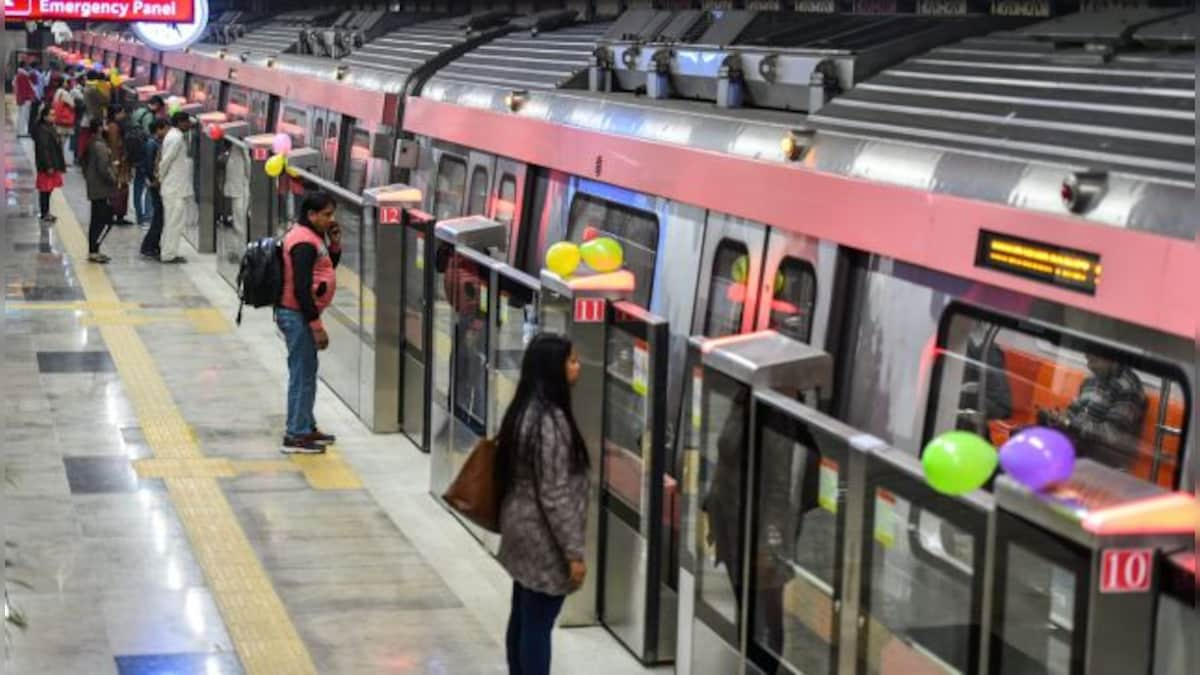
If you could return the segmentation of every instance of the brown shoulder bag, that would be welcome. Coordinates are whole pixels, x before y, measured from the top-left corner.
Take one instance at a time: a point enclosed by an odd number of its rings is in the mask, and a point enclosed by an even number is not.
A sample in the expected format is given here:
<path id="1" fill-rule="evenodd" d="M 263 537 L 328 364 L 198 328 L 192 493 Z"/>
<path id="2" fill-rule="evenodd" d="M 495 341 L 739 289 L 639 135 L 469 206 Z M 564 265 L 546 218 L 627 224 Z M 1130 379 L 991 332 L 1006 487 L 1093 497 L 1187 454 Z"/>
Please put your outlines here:
<path id="1" fill-rule="evenodd" d="M 478 442 L 443 497 L 448 505 L 477 525 L 496 534 L 500 532 L 500 501 L 496 483 L 496 466 L 497 446 L 496 441 L 484 438 Z"/>

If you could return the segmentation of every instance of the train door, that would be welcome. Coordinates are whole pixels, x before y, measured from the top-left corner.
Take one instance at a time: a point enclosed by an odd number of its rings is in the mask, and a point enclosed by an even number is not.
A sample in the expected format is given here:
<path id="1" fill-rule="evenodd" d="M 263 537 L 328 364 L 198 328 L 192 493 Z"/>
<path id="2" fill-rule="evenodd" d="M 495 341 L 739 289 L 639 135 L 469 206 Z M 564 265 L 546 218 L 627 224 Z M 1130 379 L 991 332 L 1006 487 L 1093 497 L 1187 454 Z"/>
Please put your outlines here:
<path id="1" fill-rule="evenodd" d="M 768 235 L 758 296 L 761 300 L 756 308 L 755 328 L 759 330 L 774 330 L 802 342 L 823 345 L 829 313 L 828 290 L 819 303 L 818 290 L 832 289 L 832 259 L 837 253 L 834 245 L 821 246 L 815 239 L 772 229 Z M 825 282 L 818 284 L 818 278 Z M 819 326 L 820 332 L 813 330 Z"/>
<path id="2" fill-rule="evenodd" d="M 526 164 L 504 158 L 497 158 L 492 184 L 490 201 L 487 215 L 504 225 L 509 235 L 506 260 L 510 265 L 521 266 L 517 256 L 521 246 L 520 228 L 523 222 L 522 218 L 526 181 Z"/>
<path id="3" fill-rule="evenodd" d="M 759 297 L 757 280 L 762 279 L 767 235 L 766 229 L 762 224 L 710 211 L 706 222 L 704 248 L 700 260 L 700 276 L 693 319 L 692 334 L 713 338 L 752 331 L 756 323 L 756 303 Z"/>
<path id="4" fill-rule="evenodd" d="M 696 445 L 686 453 L 679 529 L 679 635 L 677 658 L 680 673 L 708 673 L 724 675 L 743 672 L 743 641 L 747 592 L 746 545 L 752 470 L 750 450 L 756 426 L 754 392 L 784 387 L 793 395 L 825 391 L 832 385 L 832 359 L 826 354 L 772 331 L 719 339 L 693 338 L 690 352 L 696 368 L 690 394 L 689 430 Z M 765 596 L 751 601 L 754 607 L 768 602 L 774 609 L 778 598 Z"/>
<path id="5" fill-rule="evenodd" d="M 429 204 L 434 217 L 439 221 L 460 217 L 464 213 L 468 176 L 468 162 L 466 153 L 461 154 L 440 149 L 435 147 L 432 155 L 435 171 Z"/>

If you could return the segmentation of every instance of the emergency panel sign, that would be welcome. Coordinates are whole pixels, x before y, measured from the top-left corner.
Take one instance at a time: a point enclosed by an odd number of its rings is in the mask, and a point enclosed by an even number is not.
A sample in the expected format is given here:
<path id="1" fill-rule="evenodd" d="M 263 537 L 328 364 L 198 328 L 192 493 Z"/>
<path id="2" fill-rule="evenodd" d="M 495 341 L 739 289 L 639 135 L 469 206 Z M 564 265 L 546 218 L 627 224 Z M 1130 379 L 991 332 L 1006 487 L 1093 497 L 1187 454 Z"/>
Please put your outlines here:
<path id="1" fill-rule="evenodd" d="M 1099 589 L 1100 593 L 1140 593 L 1150 591 L 1154 558 L 1152 549 L 1107 549 L 1102 552 Z"/>
<path id="2" fill-rule="evenodd" d="M 574 304 L 574 321 L 577 323 L 600 323 L 604 321 L 605 317 L 605 298 L 577 298 Z"/>
<path id="3" fill-rule="evenodd" d="M 189 23 L 193 21 L 195 13 L 195 0 L 5 0 L 5 20 L 17 18 L 25 20 L 78 20 L 124 22 L 154 22 Z"/>

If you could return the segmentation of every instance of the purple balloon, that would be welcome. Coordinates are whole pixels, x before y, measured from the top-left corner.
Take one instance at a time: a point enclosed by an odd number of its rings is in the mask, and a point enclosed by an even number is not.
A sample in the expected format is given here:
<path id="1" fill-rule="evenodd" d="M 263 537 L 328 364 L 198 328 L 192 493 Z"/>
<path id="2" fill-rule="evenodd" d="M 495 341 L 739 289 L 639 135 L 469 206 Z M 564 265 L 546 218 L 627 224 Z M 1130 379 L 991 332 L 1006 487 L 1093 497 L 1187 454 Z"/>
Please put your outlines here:
<path id="1" fill-rule="evenodd" d="M 1055 429 L 1044 427 L 1028 427 L 1009 439 L 999 450 L 1000 463 L 1005 472 L 1024 485 L 1035 491 L 1069 479 L 1073 471 L 1076 453 L 1073 443 L 1066 435 Z"/>

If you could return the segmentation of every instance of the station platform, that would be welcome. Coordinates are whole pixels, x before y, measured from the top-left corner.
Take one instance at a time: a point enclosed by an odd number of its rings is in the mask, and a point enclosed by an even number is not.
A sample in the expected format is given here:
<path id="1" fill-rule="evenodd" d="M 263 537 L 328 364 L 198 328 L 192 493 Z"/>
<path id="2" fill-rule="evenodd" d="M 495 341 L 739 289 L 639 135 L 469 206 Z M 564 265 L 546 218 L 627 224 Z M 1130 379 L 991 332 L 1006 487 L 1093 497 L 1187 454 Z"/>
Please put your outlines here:
<path id="1" fill-rule="evenodd" d="M 217 274 L 211 259 L 184 247 L 189 265 L 164 265 L 138 257 L 139 227 L 115 227 L 103 245 L 112 262 L 104 266 L 86 263 L 87 204 L 81 174 L 73 167 L 52 202 L 55 225 L 38 222 L 31 145 L 14 137 L 12 123 L 5 127 L 6 216 L 0 243 L 3 260 L 3 462 L 7 470 L 3 506 L 9 600 L 28 625 L 11 628 L 4 672 L 12 674 L 231 674 L 505 673 L 503 641 L 511 583 L 501 568 L 429 494 L 429 460 L 401 435 L 373 435 L 322 385 L 316 409 L 323 428 L 340 438 L 325 456 L 287 457 L 280 454 L 286 375 L 285 352 L 267 310 L 247 310 L 243 324 L 235 329 L 236 294 Z M 555 631 L 554 673 L 648 673 L 601 627 Z"/>

